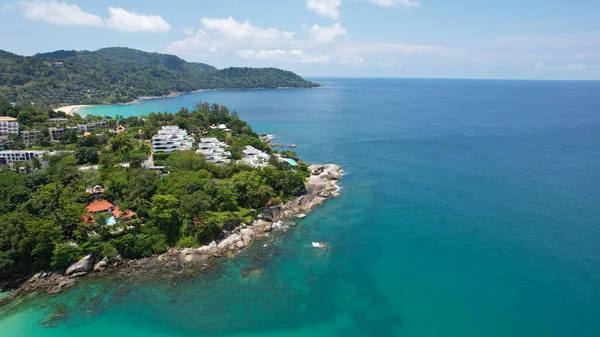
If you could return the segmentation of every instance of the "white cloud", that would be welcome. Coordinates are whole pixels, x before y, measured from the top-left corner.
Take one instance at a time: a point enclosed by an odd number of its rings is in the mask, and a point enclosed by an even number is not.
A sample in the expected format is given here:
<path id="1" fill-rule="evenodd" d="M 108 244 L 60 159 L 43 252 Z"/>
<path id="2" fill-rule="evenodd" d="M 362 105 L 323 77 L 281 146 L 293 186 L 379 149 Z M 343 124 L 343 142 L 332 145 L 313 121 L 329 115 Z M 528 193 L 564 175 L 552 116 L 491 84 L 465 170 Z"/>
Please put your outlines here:
<path id="1" fill-rule="evenodd" d="M 171 42 L 165 49 L 167 52 L 175 54 L 187 54 L 203 56 L 201 55 L 207 55 L 207 52 L 215 52 L 219 49 L 215 46 L 212 46 L 212 42 L 207 32 L 203 30 L 198 30 L 196 34 L 183 40 Z"/>
<path id="2" fill-rule="evenodd" d="M 12 11 L 14 10 L 14 6 L 11 4 L 5 4 L 0 8 L 0 12 L 5 11 Z"/>
<path id="3" fill-rule="evenodd" d="M 162 17 L 155 15 L 149 15 L 139 14 L 134 11 L 130 12 L 122 8 L 108 7 L 109 14 L 109 18 L 106 19 L 106 26 L 127 32 L 166 32 L 172 28 Z"/>
<path id="4" fill-rule="evenodd" d="M 54 0 L 35 0 L 33 1 L 23 1 L 17 2 L 18 8 L 22 11 L 25 18 L 41 21 L 53 24 L 71 26 L 84 26 L 107 27 L 127 32 L 166 32 L 172 28 L 162 17 L 155 15 L 148 15 L 140 14 L 120 8 L 108 7 L 109 17 L 104 19 L 97 15 L 83 11 L 78 5 Z"/>
<path id="5" fill-rule="evenodd" d="M 326 63 L 330 61 L 330 57 L 322 54 L 310 54 L 300 50 L 294 50 L 286 51 L 278 49 L 273 50 L 262 50 L 258 51 L 252 50 L 244 50 L 238 51 L 238 55 L 243 58 L 276 61 L 281 61 L 295 63 Z"/>
<path id="6" fill-rule="evenodd" d="M 307 5 L 306 3 L 307 8 L 314 11 L 318 14 L 322 16 L 330 18 L 336 20 L 338 20 L 340 16 L 339 10 L 342 0 L 307 0 Z"/>
<path id="7" fill-rule="evenodd" d="M 359 65 L 363 63 L 364 61 L 364 59 L 360 57 L 356 56 L 352 56 L 344 55 L 339 58 L 338 63 L 344 64 L 355 65 Z"/>
<path id="8" fill-rule="evenodd" d="M 441 51 L 443 49 L 441 46 L 429 45 L 409 45 L 405 44 L 383 43 L 377 43 L 373 44 L 359 45 L 344 47 L 342 51 L 347 54 L 401 54 L 412 55 L 429 53 Z"/>
<path id="9" fill-rule="evenodd" d="M 420 1 L 418 0 L 370 0 L 368 1 L 376 5 L 384 7 L 416 7 L 420 6 Z"/>
<path id="10" fill-rule="evenodd" d="M 338 22 L 333 25 L 328 27 L 326 26 L 321 27 L 321 26 L 315 24 L 309 31 L 309 35 L 311 39 L 320 43 L 329 43 L 333 42 L 336 38 L 341 36 L 346 35 L 347 31 L 342 27 L 340 22 Z"/>
<path id="11" fill-rule="evenodd" d="M 275 41 L 282 38 L 290 38 L 294 36 L 294 33 L 282 31 L 274 28 L 268 28 L 264 29 L 255 26 L 248 21 L 240 22 L 230 17 L 226 19 L 203 18 L 201 21 L 205 30 L 214 32 L 227 39 L 234 40 L 252 40 L 257 43 L 265 43 Z"/>
<path id="12" fill-rule="evenodd" d="M 534 68 L 538 70 L 571 71 L 588 71 L 600 69 L 600 67 L 596 65 L 579 64 L 557 65 L 550 66 L 544 65 L 542 62 L 538 62 Z"/>
<path id="13" fill-rule="evenodd" d="M 265 28 L 257 27 L 247 20 L 242 22 L 230 17 L 228 18 L 203 18 L 201 21 L 203 28 L 194 35 L 183 40 L 171 42 L 165 49 L 168 52 L 181 55 L 208 55 L 208 53 L 214 53 L 229 50 L 237 46 L 245 49 L 262 48 L 276 49 L 281 47 L 282 44 L 288 44 L 288 48 L 298 43 L 295 39 L 295 32 L 282 31 L 275 28 Z"/>
<path id="14" fill-rule="evenodd" d="M 387 61 L 380 61 L 376 64 L 382 67 L 403 67 L 404 65 L 404 63 L 400 62 L 385 60 Z"/>
<path id="15" fill-rule="evenodd" d="M 28 19 L 42 21 L 49 23 L 61 25 L 98 26 L 103 26 L 103 19 L 97 15 L 85 12 L 78 6 L 76 4 L 70 5 L 65 2 L 58 2 L 54 0 L 46 1 L 37 0 L 39 1 L 23 1 L 17 2 L 18 8 L 23 11 L 24 16 Z"/>
<path id="16" fill-rule="evenodd" d="M 190 36 L 196 35 L 195 34 L 195 33 L 194 29 L 190 27 L 187 27 L 183 29 L 184 34 Z"/>

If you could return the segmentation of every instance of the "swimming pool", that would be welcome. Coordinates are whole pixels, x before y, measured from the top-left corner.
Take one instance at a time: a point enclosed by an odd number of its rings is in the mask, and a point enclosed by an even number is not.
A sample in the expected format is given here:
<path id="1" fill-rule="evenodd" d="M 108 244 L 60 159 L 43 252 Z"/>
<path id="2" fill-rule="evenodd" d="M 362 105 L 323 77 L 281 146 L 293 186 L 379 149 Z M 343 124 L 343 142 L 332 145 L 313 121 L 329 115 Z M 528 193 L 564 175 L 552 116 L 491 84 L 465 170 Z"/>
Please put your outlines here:
<path id="1" fill-rule="evenodd" d="M 108 218 L 106 222 L 106 225 L 114 225 L 116 222 L 116 220 L 114 216 L 113 216 L 109 218 Z"/>
<path id="2" fill-rule="evenodd" d="M 286 161 L 293 166 L 297 166 L 298 164 L 295 162 L 296 161 L 290 158 L 284 158 L 285 162 Z"/>

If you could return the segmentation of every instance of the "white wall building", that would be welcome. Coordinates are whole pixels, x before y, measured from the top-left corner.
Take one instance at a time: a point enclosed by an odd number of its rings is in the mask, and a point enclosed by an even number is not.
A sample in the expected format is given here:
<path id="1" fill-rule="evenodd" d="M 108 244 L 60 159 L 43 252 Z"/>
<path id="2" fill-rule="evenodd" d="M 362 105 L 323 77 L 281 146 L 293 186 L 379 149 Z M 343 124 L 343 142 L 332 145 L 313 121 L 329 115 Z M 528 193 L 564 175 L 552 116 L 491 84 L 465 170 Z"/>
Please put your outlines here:
<path id="1" fill-rule="evenodd" d="M 242 162 L 243 162 L 253 167 L 258 167 L 267 166 L 270 156 L 266 153 L 251 146 L 246 146 L 243 151 Z"/>
<path id="2" fill-rule="evenodd" d="M 163 152 L 168 153 L 179 150 L 191 150 L 194 143 L 193 137 L 188 135 L 187 131 L 183 130 L 176 126 L 163 126 L 161 130 L 158 131 L 158 134 L 152 137 L 152 152 Z"/>
<path id="3" fill-rule="evenodd" d="M 0 116 L 0 135 L 17 134 L 19 133 L 19 123 L 18 123 L 16 118 L 3 116 Z"/>
<path id="4" fill-rule="evenodd" d="M 0 151 L 0 165 L 8 165 L 12 167 L 15 163 L 27 162 L 31 162 L 34 158 L 38 158 L 41 162 L 43 159 L 43 157 L 46 151 L 22 150 L 6 150 L 4 151 Z"/>
<path id="5" fill-rule="evenodd" d="M 201 138 L 198 147 L 197 153 L 202 153 L 206 158 L 207 162 L 218 164 L 229 163 L 230 161 L 231 153 L 225 150 L 227 144 L 219 141 L 215 138 Z"/>

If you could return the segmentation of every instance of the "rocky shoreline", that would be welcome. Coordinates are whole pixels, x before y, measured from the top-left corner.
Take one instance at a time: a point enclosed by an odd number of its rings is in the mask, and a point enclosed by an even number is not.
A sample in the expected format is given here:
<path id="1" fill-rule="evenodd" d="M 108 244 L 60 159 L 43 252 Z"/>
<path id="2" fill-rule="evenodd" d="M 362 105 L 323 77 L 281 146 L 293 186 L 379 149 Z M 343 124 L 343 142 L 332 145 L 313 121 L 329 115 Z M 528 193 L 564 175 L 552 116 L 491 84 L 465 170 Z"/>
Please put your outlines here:
<path id="1" fill-rule="evenodd" d="M 170 248 L 166 253 L 148 258 L 132 260 L 123 259 L 119 256 L 112 258 L 99 258 L 89 255 L 69 267 L 64 274 L 53 272 L 39 272 L 25 281 L 17 288 L 11 292 L 11 296 L 0 300 L 0 305 L 5 304 L 19 296 L 34 292 L 45 294 L 57 294 L 76 285 L 82 279 L 103 277 L 109 275 L 114 275 L 118 277 L 140 277 L 145 278 L 167 273 L 182 273 L 191 269 L 206 268 L 219 257 L 232 257 L 240 251 L 251 245 L 254 240 L 268 236 L 270 232 L 281 226 L 281 221 L 294 216 L 300 219 L 305 217 L 307 213 L 330 198 L 338 198 L 340 189 L 336 182 L 342 177 L 342 171 L 339 166 L 332 164 L 326 165 L 314 165 L 308 166 L 311 174 L 307 181 L 307 193 L 288 202 L 263 208 L 257 220 L 250 223 L 241 224 L 236 227 L 222 240 L 197 248 Z"/>

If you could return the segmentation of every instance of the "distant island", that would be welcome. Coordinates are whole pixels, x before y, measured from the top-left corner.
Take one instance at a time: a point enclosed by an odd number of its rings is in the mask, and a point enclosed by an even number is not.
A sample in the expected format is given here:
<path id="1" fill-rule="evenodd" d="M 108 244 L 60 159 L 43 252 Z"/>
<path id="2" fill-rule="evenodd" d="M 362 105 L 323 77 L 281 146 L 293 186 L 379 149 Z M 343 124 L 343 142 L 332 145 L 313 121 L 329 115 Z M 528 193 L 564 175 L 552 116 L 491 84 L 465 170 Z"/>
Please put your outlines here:
<path id="1" fill-rule="evenodd" d="M 0 50 L 0 66 L 3 70 L 0 74 L 0 99 L 19 104 L 35 104 L 43 106 L 51 106 L 85 104 L 109 104 L 130 102 L 142 97 L 158 97 L 207 89 L 301 88 L 311 88 L 319 85 L 306 80 L 292 72 L 274 68 L 258 68 L 234 67 L 223 69 L 218 69 L 208 64 L 188 62 L 174 55 L 146 52 L 129 48 L 113 47 L 92 51 L 70 51 L 62 50 L 30 56 L 22 56 Z"/>

